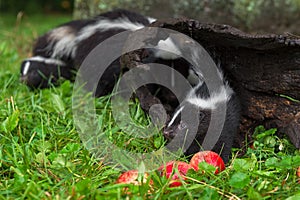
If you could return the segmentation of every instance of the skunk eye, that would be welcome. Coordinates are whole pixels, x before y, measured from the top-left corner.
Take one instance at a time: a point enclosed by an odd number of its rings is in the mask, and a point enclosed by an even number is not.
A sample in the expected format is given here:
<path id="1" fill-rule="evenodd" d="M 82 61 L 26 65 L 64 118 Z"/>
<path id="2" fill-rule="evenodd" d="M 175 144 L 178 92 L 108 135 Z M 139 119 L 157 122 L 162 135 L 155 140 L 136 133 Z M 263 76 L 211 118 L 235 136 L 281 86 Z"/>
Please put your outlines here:
<path id="1" fill-rule="evenodd" d="M 182 130 L 188 127 L 187 126 L 184 122 L 181 121 L 178 127 L 178 128 Z"/>
<path id="2" fill-rule="evenodd" d="M 205 113 L 200 111 L 199 114 L 199 122 L 201 122 L 205 117 L 206 116 Z"/>

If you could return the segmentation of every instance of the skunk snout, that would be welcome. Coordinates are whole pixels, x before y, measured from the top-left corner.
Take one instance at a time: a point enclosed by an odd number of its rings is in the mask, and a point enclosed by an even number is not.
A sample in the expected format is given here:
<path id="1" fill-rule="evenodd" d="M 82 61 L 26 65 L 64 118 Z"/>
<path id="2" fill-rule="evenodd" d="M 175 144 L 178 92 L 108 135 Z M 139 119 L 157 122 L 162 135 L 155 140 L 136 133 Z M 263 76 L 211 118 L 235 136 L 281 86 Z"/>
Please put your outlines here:
<path id="1" fill-rule="evenodd" d="M 177 134 L 184 135 L 182 134 L 186 133 L 187 129 L 188 129 L 186 123 L 182 121 L 181 121 L 177 124 L 173 124 L 172 126 L 168 127 L 167 127 L 163 130 L 163 134 L 165 138 L 169 141 L 173 139 Z"/>
<path id="2" fill-rule="evenodd" d="M 20 78 L 20 82 L 26 84 L 28 80 L 28 77 L 27 76 L 23 76 L 21 73 Z"/>
<path id="3" fill-rule="evenodd" d="M 175 135 L 174 132 L 175 131 L 171 128 L 166 128 L 165 130 L 164 128 L 163 134 L 164 136 L 168 141 L 173 139 Z"/>

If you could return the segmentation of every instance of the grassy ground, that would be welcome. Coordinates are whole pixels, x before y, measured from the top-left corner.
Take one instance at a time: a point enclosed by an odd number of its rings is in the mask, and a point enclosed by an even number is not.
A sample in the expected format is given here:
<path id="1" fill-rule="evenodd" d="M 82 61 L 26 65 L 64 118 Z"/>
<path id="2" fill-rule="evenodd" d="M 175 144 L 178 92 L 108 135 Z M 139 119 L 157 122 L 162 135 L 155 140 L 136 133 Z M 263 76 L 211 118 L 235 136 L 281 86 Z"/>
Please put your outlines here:
<path id="1" fill-rule="evenodd" d="M 296 169 L 300 164 L 300 153 L 290 143 L 286 138 L 277 138 L 275 129 L 265 131 L 262 126 L 257 128 L 254 139 L 243 158 L 235 158 L 239 151 L 237 148 L 233 152 L 233 158 L 227 166 L 226 170 L 215 176 L 209 168 L 205 174 L 189 171 L 187 179 L 183 186 L 176 188 L 169 188 L 167 179 L 159 177 L 155 171 L 149 174 L 154 183 L 151 187 L 147 183 L 140 186 L 131 186 L 125 191 L 123 185 L 116 185 L 115 181 L 120 174 L 115 165 L 104 165 L 83 146 L 73 121 L 72 110 L 72 95 L 73 83 L 66 81 L 59 87 L 35 91 L 30 90 L 19 82 L 19 69 L 21 60 L 30 55 L 31 45 L 35 37 L 56 25 L 69 20 L 71 16 L 25 16 L 21 18 L 8 15 L 0 17 L 0 139 L 0 199 L 148 199 L 247 199 L 300 199 L 300 181 L 296 174 Z M 108 96 L 97 100 L 100 129 L 119 146 L 127 146 L 134 150 L 141 149 L 148 151 L 161 147 L 163 143 L 161 136 L 157 135 L 148 140 L 132 140 L 122 133 L 113 121 L 110 112 L 110 104 L 107 104 Z M 137 122 L 144 124 L 148 123 L 137 104 L 131 104 L 131 112 Z"/>

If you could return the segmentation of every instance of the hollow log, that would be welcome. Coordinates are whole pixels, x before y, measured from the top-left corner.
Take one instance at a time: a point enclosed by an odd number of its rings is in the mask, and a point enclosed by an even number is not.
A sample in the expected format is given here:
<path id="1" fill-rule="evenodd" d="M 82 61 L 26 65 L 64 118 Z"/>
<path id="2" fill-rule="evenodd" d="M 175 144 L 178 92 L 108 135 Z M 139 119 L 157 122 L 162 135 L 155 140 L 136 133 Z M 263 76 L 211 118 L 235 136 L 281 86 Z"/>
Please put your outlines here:
<path id="1" fill-rule="evenodd" d="M 247 136 L 250 139 L 254 128 L 258 125 L 263 125 L 267 128 L 277 128 L 279 133 L 285 133 L 296 147 L 300 149 L 300 100 L 300 69 L 300 37 L 289 35 L 277 35 L 273 34 L 263 35 L 254 35 L 245 33 L 233 27 L 226 25 L 201 23 L 201 22 L 183 18 L 185 19 L 173 19 L 155 22 L 151 26 L 171 29 L 180 32 L 189 36 L 195 40 L 200 44 L 212 55 L 217 56 L 221 63 L 221 66 L 228 80 L 239 96 L 241 100 L 242 108 L 242 116 L 239 134 L 236 139 L 235 146 L 241 147 Z M 125 59 L 125 64 L 130 65 L 138 60 L 136 55 Z"/>

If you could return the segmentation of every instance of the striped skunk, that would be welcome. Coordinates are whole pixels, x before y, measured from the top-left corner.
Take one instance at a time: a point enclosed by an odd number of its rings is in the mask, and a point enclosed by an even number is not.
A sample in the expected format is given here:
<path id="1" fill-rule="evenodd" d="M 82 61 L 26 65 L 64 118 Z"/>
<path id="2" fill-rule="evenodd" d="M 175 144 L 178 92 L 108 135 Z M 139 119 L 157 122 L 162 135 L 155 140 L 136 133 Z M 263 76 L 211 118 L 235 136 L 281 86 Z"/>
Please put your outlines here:
<path id="1" fill-rule="evenodd" d="M 211 150 L 220 154 L 223 160 L 227 163 L 231 155 L 231 148 L 239 126 L 240 118 L 240 103 L 237 95 L 230 86 L 222 71 L 220 58 L 219 58 L 211 52 L 211 56 L 216 64 L 216 75 L 220 81 L 220 85 L 216 84 L 216 87 L 209 88 L 208 84 L 205 79 L 201 69 L 181 61 L 180 65 L 186 66 L 189 70 L 182 73 L 193 87 L 184 94 L 185 97 L 181 104 L 177 106 L 164 128 L 163 132 L 164 136 L 168 141 L 172 141 L 176 136 L 179 137 L 179 143 L 174 143 L 175 147 L 170 146 L 171 150 L 177 150 L 179 145 L 183 148 L 184 154 L 188 156 L 196 153 L 201 150 Z M 151 61 L 155 63 L 155 60 L 166 60 L 164 61 L 172 60 L 178 63 L 181 55 L 182 57 L 181 49 L 185 47 L 174 46 L 175 45 L 170 36 L 164 40 L 160 40 L 157 44 L 158 49 L 171 49 L 177 54 L 171 54 L 165 51 L 155 51 Z M 195 117 L 199 120 L 196 135 L 192 137 L 193 141 L 188 142 L 189 130 L 193 129 L 195 118 L 192 117 Z M 197 63 L 198 56 L 194 49 L 191 56 L 194 63 Z M 219 112 L 224 112 L 221 116 Z M 207 145 L 203 145 L 206 141 Z M 187 142 L 187 146 L 183 144 Z M 208 77 L 212 79 L 214 77 Z"/>
<path id="2" fill-rule="evenodd" d="M 198 77 L 198 83 L 187 93 L 185 98 L 181 104 L 177 108 L 163 130 L 163 134 L 167 140 L 172 141 L 176 136 L 181 135 L 179 141 L 183 148 L 185 155 L 192 155 L 201 150 L 211 150 L 220 154 L 225 163 L 227 163 L 231 155 L 231 148 L 239 126 L 240 108 L 239 100 L 236 94 L 232 89 L 224 78 L 223 74 L 219 70 L 219 76 L 222 80 L 223 84 L 213 90 L 209 90 L 208 85 L 201 79 L 203 78 L 197 76 L 197 73 L 193 74 L 194 76 Z M 198 123 L 197 133 L 191 142 L 187 147 L 184 146 L 183 141 L 188 140 L 188 132 L 194 124 L 195 118 L 192 117 L 197 117 Z M 182 113 L 186 112 L 183 118 Z M 223 116 L 221 112 L 225 112 Z M 205 142 L 209 144 L 204 145 Z"/>
<path id="3" fill-rule="evenodd" d="M 38 38 L 33 48 L 33 57 L 24 60 L 21 65 L 21 81 L 25 83 L 32 88 L 42 88 L 49 87 L 49 84 L 55 84 L 58 78 L 62 77 L 66 79 L 71 79 L 85 58 L 93 48 L 106 39 L 120 32 L 128 30 L 136 30 L 144 27 L 156 20 L 149 17 L 145 17 L 139 14 L 125 10 L 119 9 L 113 11 L 101 14 L 92 19 L 78 20 L 72 21 L 61 25 L 57 27 Z M 117 70 L 115 73 L 118 74 Z"/>
<path id="4" fill-rule="evenodd" d="M 156 20 L 136 13 L 124 10 L 115 10 L 113 11 L 101 14 L 92 19 L 71 21 L 55 28 L 37 39 L 33 49 L 33 57 L 25 59 L 21 65 L 21 80 L 27 84 L 30 88 L 44 88 L 56 83 L 59 78 L 71 79 L 85 58 L 93 48 L 106 39 L 118 33 L 128 30 L 137 30 L 147 26 Z M 236 95 L 225 79 L 219 66 L 217 72 L 224 84 L 211 92 L 203 79 L 200 72 L 180 57 L 180 50 L 169 37 L 163 40 L 157 41 L 156 46 L 161 47 L 163 46 L 177 52 L 177 56 L 166 51 L 162 51 L 158 50 L 150 51 L 149 57 L 144 60 L 147 63 L 155 62 L 168 65 L 179 71 L 193 86 L 191 90 L 186 92 L 184 101 L 180 105 L 176 103 L 172 104 L 173 112 L 163 130 L 164 137 L 169 141 L 180 135 L 184 135 L 192 128 L 191 122 L 195 119 L 188 119 L 187 121 L 182 117 L 184 112 L 195 112 L 199 123 L 196 136 L 191 145 L 184 150 L 186 155 L 190 155 L 195 153 L 200 150 L 205 137 L 210 125 L 213 120 L 214 113 L 220 111 L 219 107 L 225 106 L 226 109 L 224 125 L 216 144 L 212 148 L 215 152 L 220 153 L 225 162 L 228 162 L 234 137 L 237 131 L 239 123 L 239 102 Z M 102 96 L 111 92 L 121 72 L 120 61 L 115 60 L 101 78 L 97 89 L 96 96 Z M 173 102 L 174 100 L 168 101 L 172 96 L 163 92 L 159 97 L 162 102 Z M 184 142 L 184 137 L 182 139 L 178 145 Z"/>

